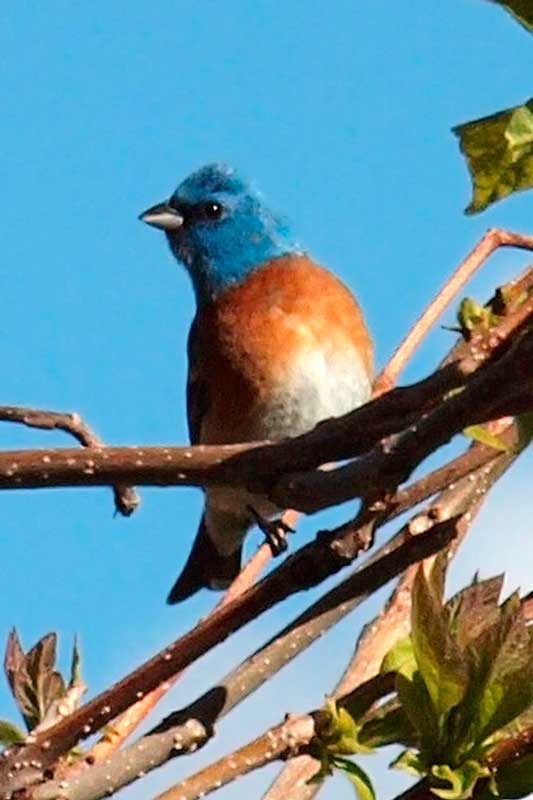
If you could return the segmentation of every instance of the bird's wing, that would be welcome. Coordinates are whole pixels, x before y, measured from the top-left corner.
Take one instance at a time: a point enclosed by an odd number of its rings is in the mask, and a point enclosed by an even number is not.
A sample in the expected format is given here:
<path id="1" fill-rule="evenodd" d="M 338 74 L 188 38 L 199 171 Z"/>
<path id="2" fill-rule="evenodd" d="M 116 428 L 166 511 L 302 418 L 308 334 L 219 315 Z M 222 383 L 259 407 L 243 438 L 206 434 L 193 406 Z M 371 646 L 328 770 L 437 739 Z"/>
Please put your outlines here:
<path id="1" fill-rule="evenodd" d="M 189 366 L 187 386 L 187 412 L 190 442 L 195 445 L 201 442 L 201 431 L 203 419 L 209 408 L 209 387 L 203 373 L 199 349 L 198 322 L 197 316 L 191 326 L 188 341 L 188 358 Z"/>

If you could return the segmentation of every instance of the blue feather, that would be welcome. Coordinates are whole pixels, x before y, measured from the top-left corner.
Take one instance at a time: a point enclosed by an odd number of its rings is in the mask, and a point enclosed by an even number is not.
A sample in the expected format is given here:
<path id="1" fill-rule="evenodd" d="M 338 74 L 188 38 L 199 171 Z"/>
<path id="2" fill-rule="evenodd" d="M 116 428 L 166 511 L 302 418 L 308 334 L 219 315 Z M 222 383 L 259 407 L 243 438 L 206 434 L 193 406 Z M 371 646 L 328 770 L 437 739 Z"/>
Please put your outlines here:
<path id="1" fill-rule="evenodd" d="M 183 211 L 186 219 L 189 211 L 189 220 L 179 232 L 167 231 L 170 246 L 176 257 L 185 265 L 192 279 L 198 305 L 202 305 L 231 286 L 241 281 L 265 262 L 283 255 L 301 252 L 292 235 L 286 222 L 271 212 L 263 203 L 260 196 L 232 169 L 223 165 L 213 164 L 205 166 L 191 175 L 180 184 L 172 196 L 171 203 Z M 219 219 L 214 220 L 193 216 L 193 210 L 207 203 L 218 203 L 223 209 Z"/>

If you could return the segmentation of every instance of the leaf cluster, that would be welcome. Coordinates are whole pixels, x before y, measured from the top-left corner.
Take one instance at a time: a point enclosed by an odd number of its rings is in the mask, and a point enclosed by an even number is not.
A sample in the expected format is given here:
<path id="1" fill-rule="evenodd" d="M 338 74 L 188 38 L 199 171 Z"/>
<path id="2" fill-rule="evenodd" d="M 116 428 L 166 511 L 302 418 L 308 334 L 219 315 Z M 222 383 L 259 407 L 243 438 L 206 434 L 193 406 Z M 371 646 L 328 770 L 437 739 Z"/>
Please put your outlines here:
<path id="1" fill-rule="evenodd" d="M 59 716 L 64 715 L 72 710 L 73 700 L 78 701 L 85 690 L 81 675 L 81 662 L 77 642 L 73 644 L 70 675 L 68 683 L 55 667 L 56 659 L 57 637 L 55 633 L 50 633 L 44 636 L 28 651 L 24 652 L 16 631 L 14 628 L 9 635 L 5 652 L 4 669 L 12 694 L 23 719 L 28 732 L 55 720 Z M 25 734 L 17 725 L 3 719 L 0 723 L 0 744 L 7 746 L 24 740 Z"/>
<path id="2" fill-rule="evenodd" d="M 440 555 L 428 577 L 420 567 L 413 585 L 411 635 L 396 645 L 386 656 L 382 665 L 382 676 L 395 673 L 395 693 L 376 704 L 374 696 L 368 705 L 327 702 L 328 724 L 322 726 L 319 744 L 314 746 L 322 766 L 315 779 L 320 780 L 335 767 L 347 772 L 346 755 L 368 753 L 375 748 L 390 744 L 402 744 L 405 749 L 393 765 L 428 781 L 433 793 L 445 800 L 459 800 L 470 797 L 479 780 L 484 779 L 488 796 L 519 797 L 527 795 L 533 787 L 533 759 L 527 757 L 513 763 L 513 768 L 496 770 L 491 767 L 490 755 L 498 744 L 531 724 L 533 720 L 533 627 L 526 625 L 518 595 L 514 594 L 500 605 L 499 600 L 503 582 L 502 576 L 480 582 L 476 580 L 447 603 L 443 601 L 445 557 Z M 362 800 L 369 798 L 370 781 L 358 766 L 356 790 Z"/>

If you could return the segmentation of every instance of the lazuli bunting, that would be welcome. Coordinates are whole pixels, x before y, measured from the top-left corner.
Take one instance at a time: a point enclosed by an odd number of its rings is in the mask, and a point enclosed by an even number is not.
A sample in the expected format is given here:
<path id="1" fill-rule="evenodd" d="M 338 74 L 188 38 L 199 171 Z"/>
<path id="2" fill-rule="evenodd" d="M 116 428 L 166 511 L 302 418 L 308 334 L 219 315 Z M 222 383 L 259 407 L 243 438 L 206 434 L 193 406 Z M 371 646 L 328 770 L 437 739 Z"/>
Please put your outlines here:
<path id="1" fill-rule="evenodd" d="M 169 200 L 150 208 L 139 218 L 164 232 L 174 256 L 183 263 L 193 282 L 197 308 L 188 339 L 189 370 L 186 400 L 191 443 L 222 444 L 268 439 L 277 440 L 307 432 L 323 419 L 346 413 L 369 399 L 373 374 L 373 346 L 357 301 L 338 278 L 314 262 L 296 242 L 286 224 L 265 206 L 262 199 L 234 170 L 222 165 L 208 165 L 193 173 L 180 184 Z M 269 518 L 279 512 L 266 498 L 254 496 L 243 489 L 217 487 L 206 489 L 204 512 L 190 556 L 168 596 L 169 604 L 183 600 L 203 587 L 218 589 L 227 587 L 240 571 L 242 543 L 247 532 L 259 518 Z"/>

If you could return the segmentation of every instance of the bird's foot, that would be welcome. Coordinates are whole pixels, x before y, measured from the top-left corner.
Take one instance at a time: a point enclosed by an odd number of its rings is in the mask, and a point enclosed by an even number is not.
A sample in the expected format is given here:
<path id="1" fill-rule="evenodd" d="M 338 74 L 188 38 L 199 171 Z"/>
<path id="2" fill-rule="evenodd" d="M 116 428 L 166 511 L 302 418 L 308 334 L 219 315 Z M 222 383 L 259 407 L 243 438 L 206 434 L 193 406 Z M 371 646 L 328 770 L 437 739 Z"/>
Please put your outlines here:
<path id="1" fill-rule="evenodd" d="M 277 556 L 288 549 L 287 535 L 296 531 L 280 518 L 270 520 L 264 517 L 260 514 L 252 507 L 248 505 L 248 509 L 252 515 L 257 525 L 265 536 L 267 542 L 271 548 L 273 556 Z"/>

